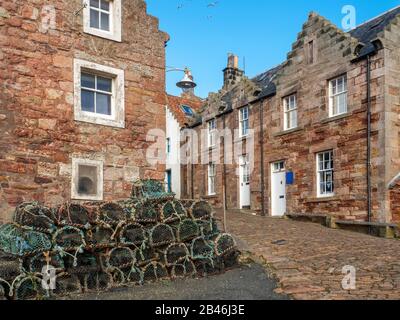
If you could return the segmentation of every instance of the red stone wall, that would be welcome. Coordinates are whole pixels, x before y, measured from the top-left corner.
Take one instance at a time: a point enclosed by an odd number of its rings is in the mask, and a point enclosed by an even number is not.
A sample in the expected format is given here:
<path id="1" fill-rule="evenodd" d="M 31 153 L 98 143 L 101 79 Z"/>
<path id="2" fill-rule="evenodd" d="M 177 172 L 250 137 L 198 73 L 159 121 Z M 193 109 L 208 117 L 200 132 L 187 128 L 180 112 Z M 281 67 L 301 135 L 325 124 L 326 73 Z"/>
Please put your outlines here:
<path id="1" fill-rule="evenodd" d="M 164 179 L 164 165 L 152 166 L 146 161 L 146 149 L 152 143 L 145 141 L 148 130 L 155 128 L 165 129 L 165 43 L 169 37 L 158 30 L 158 19 L 147 15 L 145 2 L 141 0 L 125 0 L 122 6 L 122 43 L 116 42 L 83 33 L 82 14 L 73 14 L 82 7 L 82 0 L 15 0 L 0 2 L 0 76 L 2 87 L 0 94 L 0 222 L 10 219 L 13 207 L 24 201 L 39 200 L 53 205 L 70 199 L 71 157 L 80 157 L 104 160 L 104 200 L 111 200 L 128 197 L 132 181 L 135 177 Z M 120 129 L 74 121 L 73 106 L 73 58 L 81 59 L 125 70 L 125 129 Z M 56 16 L 56 29 L 45 32 L 40 31 L 42 17 L 41 13 L 44 5 L 54 5 Z"/>
<path id="2" fill-rule="evenodd" d="M 391 190 L 390 195 L 391 210 L 393 222 L 400 223 L 400 184 L 398 184 Z"/>

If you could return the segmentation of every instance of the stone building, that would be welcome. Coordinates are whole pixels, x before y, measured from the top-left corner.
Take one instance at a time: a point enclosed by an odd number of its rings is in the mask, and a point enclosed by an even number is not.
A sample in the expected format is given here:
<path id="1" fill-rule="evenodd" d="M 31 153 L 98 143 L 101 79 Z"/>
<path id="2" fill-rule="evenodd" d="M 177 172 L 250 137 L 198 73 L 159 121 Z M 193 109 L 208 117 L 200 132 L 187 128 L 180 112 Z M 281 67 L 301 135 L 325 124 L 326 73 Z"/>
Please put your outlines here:
<path id="1" fill-rule="evenodd" d="M 164 179 L 165 165 L 150 165 L 146 158 L 146 151 L 149 145 L 145 135 L 151 129 L 158 128 L 165 131 L 165 46 L 169 36 L 158 29 L 158 20 L 146 13 L 146 3 L 142 0 L 84 0 L 17 0 L 0 2 L 0 76 L 1 80 L 0 103 L 0 223 L 9 220 L 14 207 L 24 201 L 35 200 L 53 205 L 68 200 L 112 200 L 129 197 L 132 182 L 138 178 Z"/>
<path id="2" fill-rule="evenodd" d="M 190 125 L 197 133 L 206 132 L 205 145 L 198 157 L 209 155 L 210 162 L 206 163 L 197 159 L 181 169 L 191 178 L 184 188 L 186 195 L 210 199 L 217 207 L 222 207 L 225 193 L 227 209 L 250 208 L 266 215 L 302 214 L 325 215 L 346 220 L 387 222 L 400 221 L 400 179 L 398 175 L 400 171 L 400 7 L 398 7 L 345 33 L 326 19 L 314 13 L 310 14 L 287 56 L 287 60 L 280 65 L 249 80 L 238 67 L 237 58 L 231 54 L 228 59 L 228 65 L 224 72 L 224 85 L 220 91 L 209 95 L 200 122 Z M 220 132 L 225 128 L 236 131 L 233 139 L 226 136 L 227 129 L 219 138 L 211 138 L 218 128 Z M 254 152 L 248 150 L 245 145 L 251 142 L 254 146 Z M 216 149 L 220 151 L 214 159 L 210 157 Z M 232 153 L 234 162 L 224 161 L 224 157 L 230 159 Z M 233 152 L 239 144 L 239 151 Z M 225 141 L 233 141 L 232 146 Z"/>

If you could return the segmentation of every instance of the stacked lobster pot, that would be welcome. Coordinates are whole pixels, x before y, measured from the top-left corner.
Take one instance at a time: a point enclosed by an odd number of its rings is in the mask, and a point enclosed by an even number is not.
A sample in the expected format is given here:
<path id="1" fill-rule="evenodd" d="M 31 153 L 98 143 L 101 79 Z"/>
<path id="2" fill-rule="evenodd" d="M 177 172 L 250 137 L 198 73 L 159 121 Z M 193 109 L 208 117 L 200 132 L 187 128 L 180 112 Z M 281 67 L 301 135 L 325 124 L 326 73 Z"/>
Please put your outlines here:
<path id="1" fill-rule="evenodd" d="M 154 180 L 136 181 L 130 199 L 122 201 L 110 202 L 67 203 L 55 208 L 49 208 L 36 202 L 20 204 L 16 209 L 13 223 L 0 226 L 0 299 L 15 299 L 19 300 L 44 299 L 85 292 L 101 292 L 114 287 L 135 284 L 139 285 L 155 281 L 217 274 L 236 265 L 239 254 L 233 236 L 219 232 L 210 204 L 204 201 L 176 200 L 174 194 L 164 192 L 162 183 Z"/>

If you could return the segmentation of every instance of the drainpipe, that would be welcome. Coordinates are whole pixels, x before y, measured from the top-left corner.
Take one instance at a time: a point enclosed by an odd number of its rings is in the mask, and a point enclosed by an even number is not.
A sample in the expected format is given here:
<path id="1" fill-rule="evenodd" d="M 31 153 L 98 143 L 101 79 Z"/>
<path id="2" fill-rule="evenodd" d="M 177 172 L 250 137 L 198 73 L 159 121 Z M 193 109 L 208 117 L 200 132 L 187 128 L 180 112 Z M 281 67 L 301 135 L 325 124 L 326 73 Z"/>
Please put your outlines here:
<path id="1" fill-rule="evenodd" d="M 264 126 L 263 128 L 264 120 L 264 116 L 263 112 L 264 110 L 263 105 L 263 101 L 260 101 L 260 109 L 259 107 L 260 113 L 260 117 L 259 115 L 260 121 L 260 151 L 261 171 L 261 194 L 262 202 L 261 207 L 262 211 L 261 214 L 262 216 L 266 216 L 265 199 L 265 182 L 264 161 Z"/>
<path id="2" fill-rule="evenodd" d="M 368 191 L 367 189 L 368 199 L 368 222 L 372 223 L 372 200 L 371 177 L 371 57 L 369 54 L 367 57 L 367 185 Z"/>
<path id="3" fill-rule="evenodd" d="M 226 167 L 226 144 L 225 137 L 224 135 L 223 139 L 223 176 L 224 174 L 223 182 L 224 188 L 223 192 L 224 202 L 224 210 L 226 211 L 228 208 L 226 198 L 227 200 L 227 187 L 226 178 L 227 174 Z M 223 130 L 224 134 L 225 135 L 226 123 L 226 116 L 224 113 L 223 118 Z"/>

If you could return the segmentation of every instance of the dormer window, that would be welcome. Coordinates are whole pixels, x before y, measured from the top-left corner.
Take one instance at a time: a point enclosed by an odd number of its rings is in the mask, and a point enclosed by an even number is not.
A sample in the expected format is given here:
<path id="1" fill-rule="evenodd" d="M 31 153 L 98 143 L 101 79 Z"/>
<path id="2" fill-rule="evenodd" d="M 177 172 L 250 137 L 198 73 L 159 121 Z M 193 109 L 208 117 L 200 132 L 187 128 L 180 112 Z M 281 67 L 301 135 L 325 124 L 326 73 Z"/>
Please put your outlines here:
<path id="1" fill-rule="evenodd" d="M 121 42 L 121 0 L 82 0 L 85 6 L 83 12 L 83 18 L 84 32 L 93 35 L 111 40 Z"/>
<path id="2" fill-rule="evenodd" d="M 182 105 L 181 108 L 187 117 L 188 116 L 193 117 L 194 115 L 193 109 L 190 107 L 186 105 Z"/>

